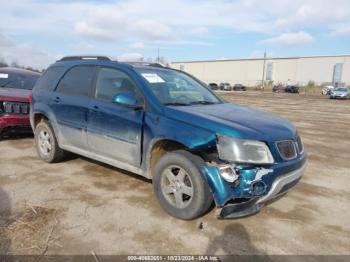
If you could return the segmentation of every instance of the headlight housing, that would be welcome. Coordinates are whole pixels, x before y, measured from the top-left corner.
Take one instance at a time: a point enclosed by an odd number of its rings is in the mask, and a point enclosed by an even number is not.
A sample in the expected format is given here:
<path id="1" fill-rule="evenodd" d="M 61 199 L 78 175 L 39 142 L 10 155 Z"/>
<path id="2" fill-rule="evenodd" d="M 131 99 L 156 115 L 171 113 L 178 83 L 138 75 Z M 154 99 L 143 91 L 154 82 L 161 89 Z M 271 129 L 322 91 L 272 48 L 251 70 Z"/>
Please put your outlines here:
<path id="1" fill-rule="evenodd" d="M 238 139 L 222 135 L 217 135 L 217 148 L 220 159 L 225 161 L 241 163 L 267 164 L 274 164 L 274 160 L 268 147 L 265 143 L 260 141 L 254 140 L 250 140 Z"/>

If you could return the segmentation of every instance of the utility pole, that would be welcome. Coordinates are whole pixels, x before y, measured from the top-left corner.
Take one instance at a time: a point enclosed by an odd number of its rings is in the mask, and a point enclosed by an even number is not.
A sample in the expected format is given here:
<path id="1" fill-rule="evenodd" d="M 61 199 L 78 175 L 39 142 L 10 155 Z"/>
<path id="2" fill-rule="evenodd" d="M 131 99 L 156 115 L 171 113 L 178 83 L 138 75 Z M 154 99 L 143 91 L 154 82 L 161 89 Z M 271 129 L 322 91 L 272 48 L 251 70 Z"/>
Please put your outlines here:
<path id="1" fill-rule="evenodd" d="M 159 49 L 158 47 L 157 52 L 157 62 L 159 63 L 160 62 Z"/>
<path id="2" fill-rule="evenodd" d="M 264 92 L 265 84 L 265 75 L 266 61 L 266 52 L 265 50 L 264 55 L 263 67 L 262 82 L 262 88 Z"/>

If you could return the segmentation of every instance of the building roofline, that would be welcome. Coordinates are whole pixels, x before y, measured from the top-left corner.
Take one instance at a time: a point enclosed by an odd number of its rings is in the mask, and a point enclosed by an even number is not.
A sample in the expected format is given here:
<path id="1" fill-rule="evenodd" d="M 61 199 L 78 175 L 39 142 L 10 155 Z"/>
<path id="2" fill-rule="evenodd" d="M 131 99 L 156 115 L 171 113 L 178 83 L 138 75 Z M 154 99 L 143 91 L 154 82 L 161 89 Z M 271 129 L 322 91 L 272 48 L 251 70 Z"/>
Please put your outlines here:
<path id="1" fill-rule="evenodd" d="M 195 60 L 181 61 L 177 61 L 171 62 L 171 64 L 188 63 L 192 63 L 211 62 L 217 62 L 236 61 L 249 61 L 260 60 L 264 60 L 264 58 L 238 58 L 236 59 L 227 59 L 207 60 Z M 342 55 L 326 55 L 306 56 L 294 56 L 288 57 L 266 57 L 266 60 L 273 60 L 292 59 L 311 58 L 322 58 L 335 57 L 333 58 L 340 57 L 350 57 L 350 54 L 346 54 Z"/>

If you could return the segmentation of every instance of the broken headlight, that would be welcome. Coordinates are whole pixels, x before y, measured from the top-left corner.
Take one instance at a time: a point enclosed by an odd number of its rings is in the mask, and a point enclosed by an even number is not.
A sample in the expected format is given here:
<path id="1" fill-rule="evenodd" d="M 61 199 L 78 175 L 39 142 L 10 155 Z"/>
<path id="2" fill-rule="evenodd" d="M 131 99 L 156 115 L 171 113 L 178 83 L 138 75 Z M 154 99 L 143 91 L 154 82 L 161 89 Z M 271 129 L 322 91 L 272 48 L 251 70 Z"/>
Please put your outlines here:
<path id="1" fill-rule="evenodd" d="M 220 159 L 225 161 L 241 163 L 267 164 L 273 164 L 274 160 L 268 147 L 265 143 L 260 141 L 254 140 L 250 140 L 238 139 L 222 135 L 217 135 L 217 148 Z"/>

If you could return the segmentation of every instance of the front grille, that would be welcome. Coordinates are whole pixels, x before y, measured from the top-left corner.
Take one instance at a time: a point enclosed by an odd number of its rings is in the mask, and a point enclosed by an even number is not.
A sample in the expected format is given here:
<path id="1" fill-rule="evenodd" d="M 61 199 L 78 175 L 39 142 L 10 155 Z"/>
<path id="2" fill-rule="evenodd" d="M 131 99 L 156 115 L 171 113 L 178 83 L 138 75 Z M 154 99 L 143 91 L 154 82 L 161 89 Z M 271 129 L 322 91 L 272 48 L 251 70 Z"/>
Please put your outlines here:
<path id="1" fill-rule="evenodd" d="M 284 141 L 280 141 L 276 143 L 278 150 L 280 154 L 283 159 L 288 160 L 295 158 L 297 155 L 296 144 L 294 141 L 290 140 L 286 140 Z"/>
<path id="2" fill-rule="evenodd" d="M 9 102 L 5 101 L 7 102 L 3 102 L 3 112 L 6 114 L 28 114 L 29 112 L 29 105 L 28 103 L 14 102 Z"/>

